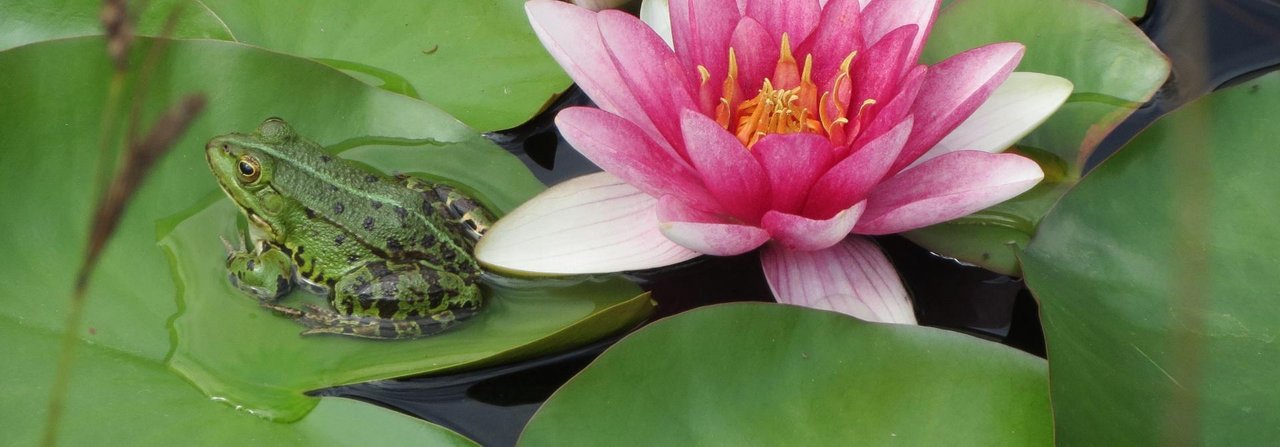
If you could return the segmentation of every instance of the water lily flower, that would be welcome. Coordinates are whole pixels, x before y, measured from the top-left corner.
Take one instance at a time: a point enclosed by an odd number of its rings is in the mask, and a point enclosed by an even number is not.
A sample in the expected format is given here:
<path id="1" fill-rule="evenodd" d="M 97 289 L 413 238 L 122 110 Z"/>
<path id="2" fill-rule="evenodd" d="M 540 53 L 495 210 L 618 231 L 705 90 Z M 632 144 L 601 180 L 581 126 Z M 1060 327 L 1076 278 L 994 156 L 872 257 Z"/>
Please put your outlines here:
<path id="1" fill-rule="evenodd" d="M 760 248 L 763 269 L 777 301 L 838 311 L 873 321 L 915 323 L 908 296 L 891 264 L 867 236 L 896 233 L 954 219 L 1014 197 L 1044 178 L 1038 164 L 1018 155 L 1000 153 L 1046 119 L 1064 102 L 1072 87 L 1069 81 L 1048 75 L 1013 72 L 1025 50 L 1019 43 L 996 43 L 966 51 L 929 67 L 918 60 L 939 8 L 939 0 L 670 0 L 666 17 L 646 5 L 644 15 L 670 30 L 669 40 L 637 18 L 618 11 L 593 12 L 557 1 L 531 0 L 525 6 L 534 29 L 548 51 L 600 108 L 567 108 L 555 119 L 564 138 L 604 171 L 557 184 L 495 224 L 476 249 L 480 261 L 498 270 L 567 274 L 638 270 L 674 264 L 700 255 L 736 255 Z"/>

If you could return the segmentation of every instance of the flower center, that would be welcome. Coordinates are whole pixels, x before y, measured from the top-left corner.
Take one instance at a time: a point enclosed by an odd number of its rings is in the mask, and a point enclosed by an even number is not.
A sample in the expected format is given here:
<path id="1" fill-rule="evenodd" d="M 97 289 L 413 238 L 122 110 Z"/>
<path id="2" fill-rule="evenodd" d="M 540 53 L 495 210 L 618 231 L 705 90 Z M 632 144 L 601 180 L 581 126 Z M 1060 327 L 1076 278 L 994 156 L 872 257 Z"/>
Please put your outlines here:
<path id="1" fill-rule="evenodd" d="M 716 121 L 724 128 L 732 133 L 749 149 L 765 135 L 804 132 L 827 136 L 835 146 L 842 146 L 860 130 L 862 113 L 876 101 L 871 98 L 863 102 L 852 117 L 847 114 L 851 93 L 850 69 L 857 52 L 846 55 L 828 90 L 821 90 L 812 80 L 813 55 L 806 55 L 802 69 L 793 55 L 788 35 L 783 33 L 779 58 L 773 76 L 764 79 L 754 98 L 742 100 L 738 80 L 738 70 L 735 52 L 730 47 L 728 70 L 722 89 L 720 101 L 715 110 Z M 706 69 L 700 66 L 703 84 L 711 77 Z"/>

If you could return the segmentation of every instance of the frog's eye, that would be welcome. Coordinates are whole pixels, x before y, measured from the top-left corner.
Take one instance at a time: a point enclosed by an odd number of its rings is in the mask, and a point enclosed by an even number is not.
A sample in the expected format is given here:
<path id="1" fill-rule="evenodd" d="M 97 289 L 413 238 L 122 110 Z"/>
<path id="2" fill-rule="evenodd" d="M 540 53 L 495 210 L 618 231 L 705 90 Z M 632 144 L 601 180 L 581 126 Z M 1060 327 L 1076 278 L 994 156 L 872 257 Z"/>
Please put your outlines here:
<path id="1" fill-rule="evenodd" d="M 249 156 L 240 157 L 238 164 L 238 169 L 242 180 L 247 183 L 251 183 L 259 179 L 260 173 L 260 166 L 257 160 Z"/>

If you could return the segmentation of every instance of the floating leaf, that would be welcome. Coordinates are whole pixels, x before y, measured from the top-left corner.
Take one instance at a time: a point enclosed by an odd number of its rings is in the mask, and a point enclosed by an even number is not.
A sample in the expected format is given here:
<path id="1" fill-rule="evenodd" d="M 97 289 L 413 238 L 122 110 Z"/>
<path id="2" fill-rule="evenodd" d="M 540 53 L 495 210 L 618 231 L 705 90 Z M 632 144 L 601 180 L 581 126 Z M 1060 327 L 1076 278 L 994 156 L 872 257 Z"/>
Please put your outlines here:
<path id="1" fill-rule="evenodd" d="M 1280 72 L 1208 96 L 1162 119 L 1093 171 L 1048 215 L 1024 256 L 1027 282 L 1040 300 L 1053 379 L 1052 388 L 1058 441 L 1064 445 L 1149 445 L 1172 443 L 1215 445 L 1259 445 L 1272 443 L 1280 433 L 1280 390 L 1275 385 L 1275 373 L 1280 366 L 1280 308 L 1277 304 L 1280 286 L 1274 279 L 1280 240 L 1275 237 L 1274 222 L 1280 211 L 1275 195 L 1280 186 L 1274 167 L 1280 164 L 1280 129 L 1274 123 L 1274 112 L 1280 109 Z"/>
<path id="2" fill-rule="evenodd" d="M 526 446 L 605 445 L 944 445 L 959 442 L 968 445 L 1051 445 L 1053 440 L 1045 362 L 1030 355 L 964 335 L 925 327 L 869 323 L 836 313 L 776 304 L 744 303 L 701 308 L 656 322 L 620 341 L 554 394 L 529 423 L 519 442 Z"/>
<path id="3" fill-rule="evenodd" d="M 118 436 L 128 440 L 109 444 L 186 444 L 192 439 L 289 439 L 307 445 L 338 426 L 385 427 L 359 437 L 441 433 L 436 427 L 367 405 L 302 396 L 309 389 L 356 381 L 493 364 L 575 346 L 631 326 L 646 316 L 652 306 L 638 288 L 618 278 L 512 287 L 509 279 L 492 283 L 491 306 L 479 319 L 449 334 L 414 341 L 376 342 L 333 337 L 298 337 L 299 326 L 256 308 L 251 300 L 229 288 L 218 270 L 225 256 L 217 239 L 220 231 L 233 231 L 238 214 L 220 192 L 204 160 L 203 143 L 216 134 L 253 129 L 265 116 L 284 116 L 303 134 L 379 170 L 415 173 L 458 181 L 500 212 L 508 210 L 543 188 L 518 160 L 443 112 L 421 101 L 373 88 L 319 63 L 234 43 L 206 40 L 172 42 L 154 73 L 142 116 L 149 123 L 180 96 L 201 90 L 210 99 L 204 113 L 143 183 L 106 247 L 93 278 L 62 433 L 69 444 L 95 443 Z M 33 439 L 40 432 L 55 343 L 60 336 L 93 202 L 92 187 L 98 128 L 111 69 L 100 38 L 76 38 L 34 44 L 0 52 L 0 70 L 7 80 L 0 87 L 0 171 L 0 224 L 7 236 L 0 239 L 0 295 L 5 297 L 0 330 L 7 340 L 0 352 L 16 369 L 0 378 L 0 395 L 8 404 L 0 413 L 12 439 Z M 208 400 L 205 393 L 268 417 L 298 421 L 291 425 L 275 424 Z M 156 40 L 139 39 L 134 55 L 143 54 Z M 161 421 L 179 419 L 172 430 L 155 428 Z"/>
<path id="4" fill-rule="evenodd" d="M 174 37 L 227 39 L 294 55 L 314 58 L 382 88 L 431 102 L 464 122 L 483 131 L 514 127 L 529 119 L 570 84 L 570 80 L 542 48 L 525 17 L 522 1 L 498 0 L 433 0 L 428 2 L 317 0 L 152 0 L 148 10 L 141 13 L 138 34 L 156 36 L 168 10 L 180 6 L 183 13 Z M 48 39 L 101 34 L 98 18 L 100 0 L 53 0 L 49 1 L 20 1 L 6 7 L 0 18 L 0 49 Z"/>

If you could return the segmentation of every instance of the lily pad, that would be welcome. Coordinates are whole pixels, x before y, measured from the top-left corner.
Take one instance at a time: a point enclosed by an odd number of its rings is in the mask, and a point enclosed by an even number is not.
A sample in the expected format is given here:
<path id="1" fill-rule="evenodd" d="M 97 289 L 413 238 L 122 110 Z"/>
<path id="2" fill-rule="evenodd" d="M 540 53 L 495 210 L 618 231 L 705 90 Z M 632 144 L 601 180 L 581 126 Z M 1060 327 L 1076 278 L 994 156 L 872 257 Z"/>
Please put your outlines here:
<path id="1" fill-rule="evenodd" d="M 934 62 L 964 50 L 995 42 L 1018 41 L 1028 48 L 1018 70 L 1057 75 L 1071 80 L 1076 88 L 1065 104 L 1044 124 L 1017 144 L 1021 151 L 1031 154 L 1048 171 L 1062 172 L 1019 198 L 961 219 L 906 233 L 907 237 L 932 251 L 1014 276 L 1021 272 L 1015 255 L 1025 246 L 1045 212 L 1080 178 L 1083 162 L 1105 136 L 1153 95 L 1169 76 L 1170 64 L 1149 39 L 1121 13 L 1091 0 L 957 0 L 941 13 L 922 58 Z"/>
<path id="2" fill-rule="evenodd" d="M 925 327 L 868 323 L 842 314 L 777 304 L 739 303 L 700 308 L 652 324 L 620 341 L 554 394 L 529 423 L 519 442 L 525 446 L 610 445 L 949 445 L 961 441 L 967 445 L 1051 445 L 1053 441 L 1045 362 L 1031 355 L 964 335 Z"/>
<path id="3" fill-rule="evenodd" d="M 339 0 L 154 0 L 146 11 L 140 12 L 139 34 L 158 36 L 168 11 L 180 6 L 182 14 L 173 37 L 225 39 L 319 60 L 371 84 L 432 103 L 466 123 L 483 131 L 512 128 L 531 118 L 572 82 L 541 46 L 526 19 L 522 1 L 500 0 L 435 0 L 421 3 L 390 0 L 362 2 Z M 98 20 L 101 0 L 54 0 L 50 1 L 19 1 L 7 6 L 0 20 L 0 49 L 53 38 L 102 34 Z"/>
<path id="4" fill-rule="evenodd" d="M 223 259 L 217 232 L 232 231 L 237 217 L 209 174 L 201 148 L 212 135 L 251 129 L 266 116 L 281 116 L 313 140 L 350 149 L 342 153 L 378 169 L 408 172 L 459 181 L 498 211 L 509 210 L 543 188 L 517 159 L 430 104 L 368 86 L 319 63 L 230 42 L 174 40 L 155 70 L 142 112 L 145 123 L 182 95 L 201 90 L 210 98 L 206 111 L 144 182 L 103 255 L 90 289 L 71 395 L 129 395 L 128 400 L 73 398 L 62 425 L 69 439 L 86 439 L 102 431 L 138 436 L 157 434 L 150 442 L 172 445 L 206 433 L 214 438 L 255 435 L 240 419 L 267 422 L 197 396 L 208 395 L 279 420 L 298 420 L 287 428 L 311 426 L 311 407 L 326 400 L 302 396 L 304 390 L 355 381 L 485 365 L 563 349 L 634 325 L 652 310 L 647 298 L 633 285 L 616 278 L 571 284 L 542 283 L 526 288 L 496 282 L 488 313 L 452 334 L 412 341 L 378 343 L 330 337 L 300 338 L 297 327 L 263 311 L 243 308 L 246 298 L 207 277 Z M 30 335 L 0 350 L 19 373 L 0 377 L 0 393 L 9 404 L 0 416 L 12 438 L 31 439 L 40 431 L 54 350 L 64 326 L 74 273 L 79 264 L 92 205 L 97 139 L 110 71 L 101 38 L 75 38 L 34 44 L 0 52 L 0 70 L 7 78 L 0 88 L 0 181 L 0 224 L 7 236 L 0 239 L 0 296 L 6 297 L 0 316 L 0 333 Z M 167 419 L 190 413 L 200 429 L 155 432 L 153 417 L 95 417 L 109 400 L 114 415 L 165 413 Z M 119 382 L 112 379 L 136 370 L 149 379 Z M 142 39 L 134 60 L 159 40 Z M 327 411 L 368 413 L 342 403 Z M 365 416 L 347 421 L 357 426 L 382 416 Z"/>
<path id="5" fill-rule="evenodd" d="M 1263 445 L 1280 436 L 1280 391 L 1274 383 L 1280 365 L 1280 305 L 1280 285 L 1274 278 L 1280 243 L 1274 229 L 1280 206 L 1274 195 L 1280 184 L 1273 167 L 1280 165 L 1280 129 L 1274 124 L 1274 112 L 1280 109 L 1280 72 L 1200 99 L 1157 122 L 1083 179 L 1046 218 L 1023 258 L 1027 282 L 1040 301 L 1051 368 L 1058 441 L 1064 445 L 1147 445 L 1177 443 L 1208 445 Z"/>

